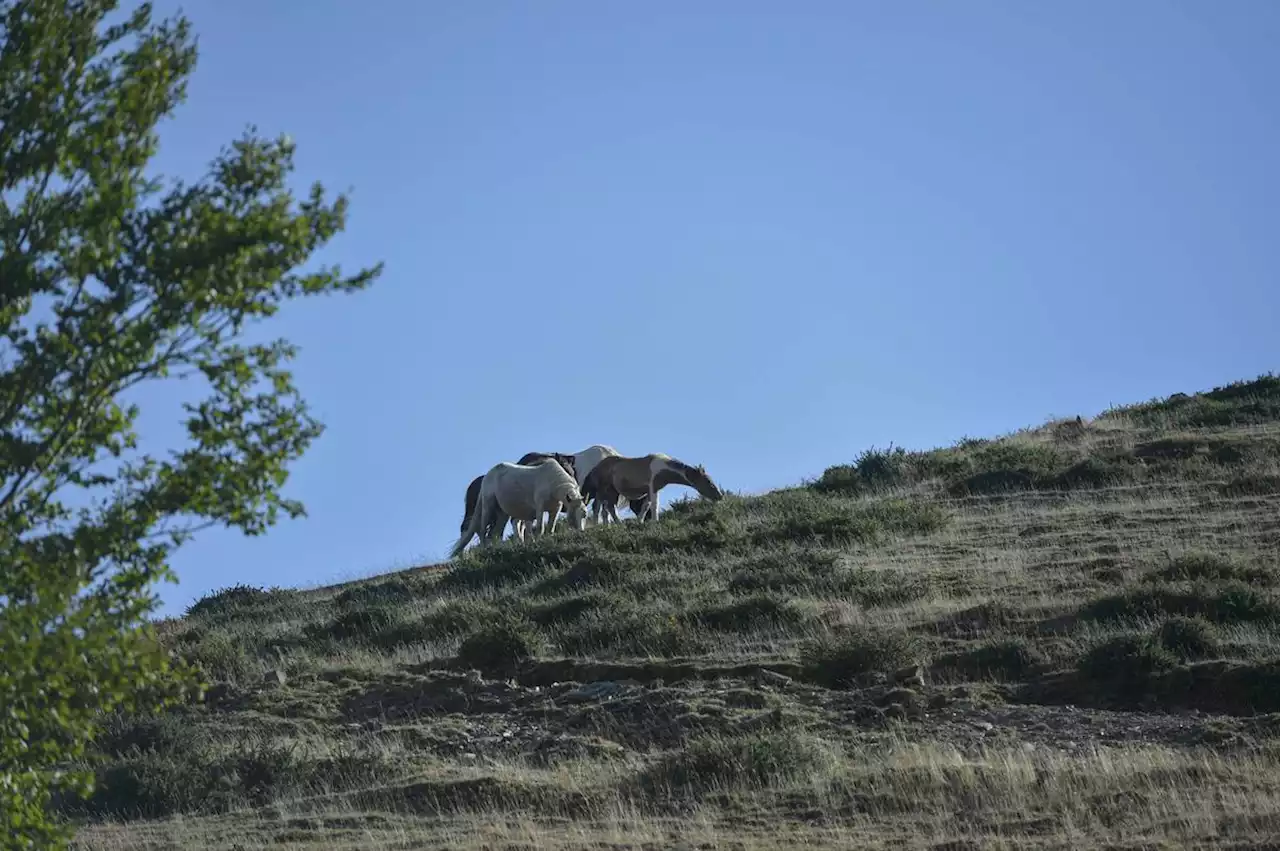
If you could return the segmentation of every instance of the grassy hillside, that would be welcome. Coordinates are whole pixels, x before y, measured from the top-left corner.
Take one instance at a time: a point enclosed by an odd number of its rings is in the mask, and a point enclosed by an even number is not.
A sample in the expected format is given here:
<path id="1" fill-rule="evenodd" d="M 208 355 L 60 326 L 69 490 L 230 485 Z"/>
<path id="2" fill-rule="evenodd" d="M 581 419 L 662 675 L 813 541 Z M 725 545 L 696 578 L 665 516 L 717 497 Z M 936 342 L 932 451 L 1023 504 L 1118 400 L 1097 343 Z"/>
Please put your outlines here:
<path id="1" fill-rule="evenodd" d="M 100 740 L 99 791 L 68 817 L 85 820 L 79 848 L 773 848 L 786 843 L 863 848 L 1258 847 L 1280 827 L 1280 377 L 1257 380 L 1112 410 L 1091 421 L 1065 420 L 1005 437 L 926 452 L 870 451 L 802 486 L 752 497 L 674 504 L 657 525 L 624 524 L 467 554 L 450 568 L 422 568 L 313 592 L 238 587 L 207 597 L 161 627 L 165 642 L 203 665 L 214 685 L 204 702 L 160 717 L 113 718 Z"/>

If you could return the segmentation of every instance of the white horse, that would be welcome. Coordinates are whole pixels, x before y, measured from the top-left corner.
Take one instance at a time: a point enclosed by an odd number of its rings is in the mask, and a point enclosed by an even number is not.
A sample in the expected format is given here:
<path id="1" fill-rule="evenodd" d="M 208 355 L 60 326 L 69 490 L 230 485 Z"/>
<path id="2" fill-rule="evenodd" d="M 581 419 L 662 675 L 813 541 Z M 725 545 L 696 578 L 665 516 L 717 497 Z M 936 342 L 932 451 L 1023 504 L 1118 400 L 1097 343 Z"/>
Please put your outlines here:
<path id="1" fill-rule="evenodd" d="M 532 524 L 532 531 L 537 534 L 554 533 L 561 508 L 566 508 L 570 523 L 580 531 L 585 527 L 586 509 L 576 481 L 555 459 L 548 458 L 536 464 L 526 466 L 503 461 L 491 468 L 483 477 L 476 507 L 450 554 L 450 558 L 458 556 L 475 535 L 480 535 L 480 545 L 486 545 L 501 537 L 509 519 L 522 521 L 514 530 L 520 539 L 524 541 L 526 524 Z M 549 525 L 542 522 L 544 512 L 549 515 Z"/>

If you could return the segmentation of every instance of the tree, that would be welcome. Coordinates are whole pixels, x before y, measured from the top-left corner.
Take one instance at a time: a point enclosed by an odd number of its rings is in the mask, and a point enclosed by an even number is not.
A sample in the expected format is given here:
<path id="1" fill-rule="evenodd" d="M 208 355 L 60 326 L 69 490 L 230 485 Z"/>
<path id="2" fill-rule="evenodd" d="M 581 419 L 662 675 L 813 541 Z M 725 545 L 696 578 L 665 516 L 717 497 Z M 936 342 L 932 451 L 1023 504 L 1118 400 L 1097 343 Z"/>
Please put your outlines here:
<path id="1" fill-rule="evenodd" d="M 189 22 L 181 16 L 156 23 L 147 4 L 109 24 L 115 0 L 0 0 L 0 484 L 0 848 L 63 847 L 70 836 L 48 813 L 54 795 L 89 792 L 92 777 L 73 770 L 106 710 L 159 707 L 190 694 L 191 672 L 159 647 L 145 619 L 157 606 L 154 584 L 170 577 L 167 558 L 201 528 L 222 524 L 256 536 L 282 518 L 304 515 L 303 506 L 280 495 L 289 467 L 321 433 L 285 368 L 296 352 L 286 340 L 249 344 L 247 331 L 291 298 L 365 289 L 382 273 L 381 262 L 347 277 L 336 266 L 300 271 L 313 254 L 346 227 L 347 197 L 329 200 L 319 183 L 300 201 L 286 188 L 295 150 L 288 138 L 261 139 L 252 128 L 213 158 L 208 174 L 197 183 L 164 182 L 143 173 L 157 146 L 157 124 L 181 103 L 197 57 Z M 188 443 L 175 447 L 144 446 L 135 427 L 140 409 L 127 399 L 141 384 L 182 378 L 197 386 L 202 400 L 183 405 Z"/>

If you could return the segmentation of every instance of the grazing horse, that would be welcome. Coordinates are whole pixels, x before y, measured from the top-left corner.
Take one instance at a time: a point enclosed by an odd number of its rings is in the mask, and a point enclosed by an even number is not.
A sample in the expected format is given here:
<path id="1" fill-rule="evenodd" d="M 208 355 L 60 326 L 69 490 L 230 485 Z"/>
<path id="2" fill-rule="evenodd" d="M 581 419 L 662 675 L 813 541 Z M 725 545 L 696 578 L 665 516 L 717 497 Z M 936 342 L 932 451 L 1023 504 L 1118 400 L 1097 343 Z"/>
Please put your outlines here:
<path id="1" fill-rule="evenodd" d="M 572 476 L 576 475 L 574 457 L 558 453 L 550 453 L 528 452 L 516 462 L 520 465 L 531 465 L 547 459 L 554 459 Z M 468 487 L 465 496 L 464 515 L 460 528 L 460 534 L 465 531 L 470 521 L 478 500 L 482 481 L 484 476 L 476 476 Z M 512 518 L 511 525 L 513 534 L 519 534 L 523 531 L 518 528 L 519 520 Z"/>
<path id="2" fill-rule="evenodd" d="M 573 455 L 577 481 L 580 488 L 584 486 L 588 475 L 604 458 L 621 457 L 619 452 L 611 446 L 600 444 L 595 444 Z M 629 499 L 629 506 L 637 518 L 646 507 L 647 493 L 641 498 Z M 597 499 L 592 519 L 592 523 L 598 523 L 601 504 Z M 614 515 L 616 518 L 616 505 L 620 497 L 614 499 Z"/>
<path id="3" fill-rule="evenodd" d="M 522 521 L 515 531 L 523 541 L 525 524 L 532 524 L 540 534 L 554 533 L 561 508 L 567 506 L 570 523 L 579 530 L 585 527 L 586 508 L 574 477 L 556 459 L 548 458 L 531 465 L 524 465 L 501 462 L 490 469 L 482 478 L 475 509 L 450 554 L 450 558 L 458 556 L 474 536 L 479 535 L 482 547 L 500 538 L 508 519 Z M 543 512 L 549 513 L 549 525 L 542 522 Z"/>
<path id="4" fill-rule="evenodd" d="M 691 466 L 660 452 L 637 457 L 612 456 L 602 459 L 587 476 L 581 491 L 585 500 L 595 499 L 594 511 L 598 517 L 602 504 L 614 523 L 620 522 L 616 512 L 616 504 L 620 498 L 637 499 L 642 495 L 647 498 L 647 504 L 637 516 L 642 521 L 648 516 L 656 522 L 659 514 L 658 492 L 668 484 L 682 484 L 693 488 L 704 498 L 714 501 L 721 500 L 723 494 L 701 465 Z"/>

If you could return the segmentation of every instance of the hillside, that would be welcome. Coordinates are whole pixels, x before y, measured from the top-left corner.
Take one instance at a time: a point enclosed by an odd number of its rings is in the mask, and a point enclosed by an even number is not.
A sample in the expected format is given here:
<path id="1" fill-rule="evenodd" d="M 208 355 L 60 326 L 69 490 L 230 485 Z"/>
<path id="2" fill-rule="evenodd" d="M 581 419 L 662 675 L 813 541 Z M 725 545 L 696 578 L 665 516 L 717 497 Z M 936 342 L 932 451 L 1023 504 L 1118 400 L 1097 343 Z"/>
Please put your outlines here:
<path id="1" fill-rule="evenodd" d="M 1263 847 L 1280 826 L 1280 377 L 1111 410 L 1091 421 L 1064 420 L 995 440 L 971 440 L 930 452 L 870 451 L 804 485 L 761 496 L 674 504 L 656 525 L 599 528 L 465 555 L 452 569 L 422 568 L 312 592 L 235 588 L 207 597 L 161 627 L 165 642 L 203 665 L 214 685 L 203 702 L 157 718 L 113 718 L 100 740 L 99 791 L 74 818 L 87 820 L 76 846 L 87 849 L 697 848 L 852 847 L 868 848 Z"/>

